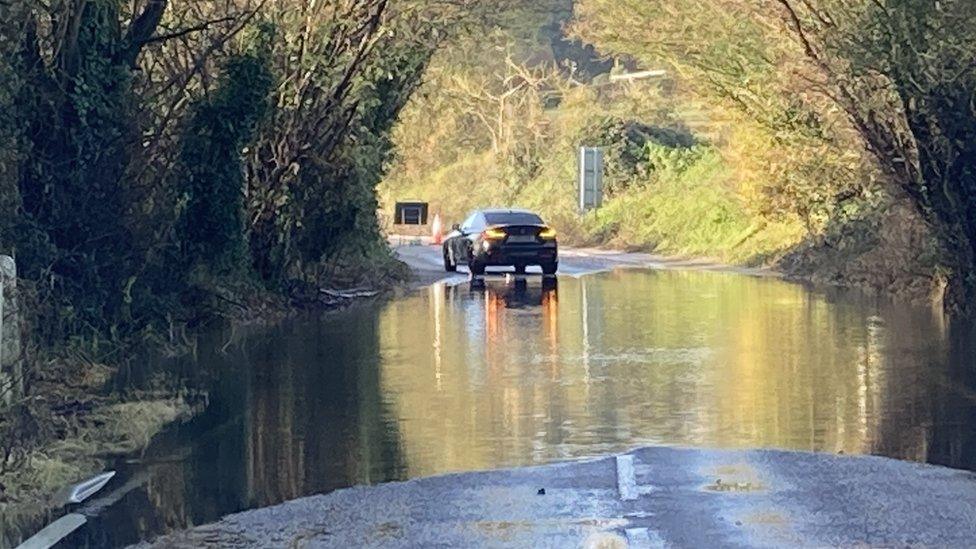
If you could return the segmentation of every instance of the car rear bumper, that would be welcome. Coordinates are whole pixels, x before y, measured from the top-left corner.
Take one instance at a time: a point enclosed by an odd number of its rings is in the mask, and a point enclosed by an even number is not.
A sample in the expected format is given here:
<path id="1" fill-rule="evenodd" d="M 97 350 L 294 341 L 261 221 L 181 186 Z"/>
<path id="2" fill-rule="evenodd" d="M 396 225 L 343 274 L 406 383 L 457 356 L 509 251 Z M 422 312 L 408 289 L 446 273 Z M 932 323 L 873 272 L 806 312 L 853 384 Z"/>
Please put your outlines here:
<path id="1" fill-rule="evenodd" d="M 519 264 L 528 265 L 539 265 L 553 263 L 558 260 L 558 247 L 555 242 L 539 244 L 516 244 L 496 243 L 485 241 L 474 254 L 477 262 L 487 266 L 511 266 Z"/>

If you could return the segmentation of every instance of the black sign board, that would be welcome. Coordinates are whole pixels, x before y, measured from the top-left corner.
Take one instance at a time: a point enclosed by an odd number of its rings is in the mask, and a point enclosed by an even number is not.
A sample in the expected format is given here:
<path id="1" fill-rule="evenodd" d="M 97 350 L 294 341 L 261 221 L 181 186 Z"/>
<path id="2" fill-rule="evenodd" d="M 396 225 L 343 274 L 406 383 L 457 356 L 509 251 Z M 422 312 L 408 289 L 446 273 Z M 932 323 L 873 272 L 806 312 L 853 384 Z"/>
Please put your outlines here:
<path id="1" fill-rule="evenodd" d="M 429 204 L 425 202 L 396 202 L 394 224 L 399 225 L 426 225 L 428 221 Z"/>

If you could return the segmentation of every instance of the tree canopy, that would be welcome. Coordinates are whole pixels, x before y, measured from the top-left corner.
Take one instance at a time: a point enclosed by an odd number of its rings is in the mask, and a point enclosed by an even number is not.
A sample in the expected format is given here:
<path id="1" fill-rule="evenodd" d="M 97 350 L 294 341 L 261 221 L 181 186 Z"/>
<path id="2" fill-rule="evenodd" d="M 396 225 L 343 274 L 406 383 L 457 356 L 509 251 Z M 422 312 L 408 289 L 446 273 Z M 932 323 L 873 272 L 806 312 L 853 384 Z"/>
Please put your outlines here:
<path id="1" fill-rule="evenodd" d="M 251 280 L 274 288 L 291 279 L 315 280 L 338 254 L 384 254 L 376 222 L 374 189 L 390 149 L 387 133 L 422 77 L 430 57 L 447 36 L 496 14 L 497 3 L 480 0 L 330 0 L 326 1 L 280 0 L 183 1 L 175 0 L 28 0 L 3 4 L 0 31 L 0 140 L 6 145 L 0 153 L 0 246 L 13 255 L 46 304 L 38 324 L 51 333 L 97 332 L 114 327 L 134 329 L 162 321 L 185 288 L 221 279 Z"/>

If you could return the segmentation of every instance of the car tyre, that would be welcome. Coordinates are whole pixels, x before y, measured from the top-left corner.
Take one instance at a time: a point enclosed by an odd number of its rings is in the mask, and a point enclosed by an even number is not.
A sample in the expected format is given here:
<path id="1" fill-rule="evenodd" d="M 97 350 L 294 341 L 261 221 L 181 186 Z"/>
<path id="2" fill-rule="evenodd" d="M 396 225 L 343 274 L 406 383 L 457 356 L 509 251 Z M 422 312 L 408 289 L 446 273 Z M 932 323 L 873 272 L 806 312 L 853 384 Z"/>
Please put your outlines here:
<path id="1" fill-rule="evenodd" d="M 457 264 L 453 260 L 451 256 L 452 255 L 447 246 L 446 245 L 443 249 L 444 268 L 446 272 L 457 272 Z"/>
<path id="2" fill-rule="evenodd" d="M 543 263 L 541 266 L 544 275 L 553 275 L 557 273 L 558 267 L 558 262 L 554 261 L 553 262 Z"/>

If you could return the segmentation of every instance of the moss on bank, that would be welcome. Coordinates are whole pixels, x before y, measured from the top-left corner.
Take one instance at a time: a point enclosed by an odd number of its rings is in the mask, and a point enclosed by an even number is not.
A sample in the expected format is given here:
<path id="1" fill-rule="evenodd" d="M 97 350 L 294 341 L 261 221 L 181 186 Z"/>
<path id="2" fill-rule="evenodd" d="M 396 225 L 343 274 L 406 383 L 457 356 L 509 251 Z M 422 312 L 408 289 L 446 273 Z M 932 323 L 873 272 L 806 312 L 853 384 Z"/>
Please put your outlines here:
<path id="1" fill-rule="evenodd" d="M 0 426 L 3 438 L 2 448 L 7 457 L 0 478 L 0 545 L 13 546 L 19 538 L 41 527 L 50 513 L 64 505 L 63 494 L 66 487 L 102 472 L 113 457 L 140 451 L 167 425 L 191 416 L 192 408 L 183 396 L 168 394 L 164 391 L 118 395 L 107 394 L 105 385 L 115 370 L 108 366 L 61 359 L 47 362 L 41 366 L 31 395 L 6 412 Z"/>
<path id="2" fill-rule="evenodd" d="M 199 411 L 196 391 L 158 379 L 142 390 L 116 391 L 112 381 L 124 356 L 138 348 L 139 353 L 179 355 L 194 348 L 195 332 L 218 320 L 236 323 L 271 323 L 300 311 L 322 311 L 342 308 L 355 301 L 314 284 L 296 282 L 272 292 L 242 281 L 199 279 L 187 297 L 194 296 L 168 334 L 149 333 L 108 344 L 101 342 L 103 354 L 106 346 L 115 350 L 102 362 L 89 358 L 93 342 L 75 343 L 74 347 L 41 350 L 39 354 L 59 358 L 35 359 L 30 370 L 29 394 L 10 408 L 0 411 L 0 546 L 11 546 L 41 528 L 64 503 L 58 499 L 65 488 L 102 472 L 113 459 L 143 451 L 162 430 L 176 422 L 187 420 Z M 368 288 L 381 294 L 405 284 L 411 275 L 408 268 L 393 257 L 389 250 L 378 243 L 373 253 L 337 253 L 331 261 L 322 264 L 319 280 L 329 280 L 329 289 Z"/>

